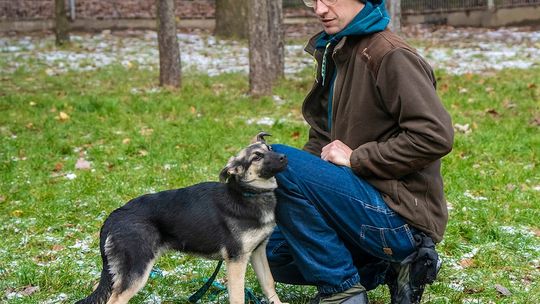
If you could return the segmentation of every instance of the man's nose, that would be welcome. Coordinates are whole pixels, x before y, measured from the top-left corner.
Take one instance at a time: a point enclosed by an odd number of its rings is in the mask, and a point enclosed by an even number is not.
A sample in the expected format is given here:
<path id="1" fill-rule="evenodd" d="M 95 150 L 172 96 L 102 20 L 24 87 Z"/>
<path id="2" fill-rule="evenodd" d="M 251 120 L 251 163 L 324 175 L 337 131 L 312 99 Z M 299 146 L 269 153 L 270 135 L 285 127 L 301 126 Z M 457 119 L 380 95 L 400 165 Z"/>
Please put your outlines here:
<path id="1" fill-rule="evenodd" d="M 327 5 L 322 2 L 324 1 L 317 0 L 315 3 L 315 5 L 314 10 L 317 15 L 321 16 L 325 14 L 328 10 L 328 6 Z"/>

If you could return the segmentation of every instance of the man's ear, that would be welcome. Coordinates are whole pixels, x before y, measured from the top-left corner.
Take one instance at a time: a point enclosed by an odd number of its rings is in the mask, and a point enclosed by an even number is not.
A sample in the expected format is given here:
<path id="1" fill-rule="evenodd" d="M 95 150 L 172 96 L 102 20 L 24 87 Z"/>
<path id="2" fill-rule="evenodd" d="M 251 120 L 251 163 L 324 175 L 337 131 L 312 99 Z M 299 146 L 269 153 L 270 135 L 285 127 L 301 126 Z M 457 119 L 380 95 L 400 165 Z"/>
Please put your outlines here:
<path id="1" fill-rule="evenodd" d="M 219 178 L 220 182 L 227 182 L 230 177 L 234 175 L 237 176 L 243 173 L 244 171 L 243 166 L 237 161 L 235 157 L 231 157 L 228 162 L 228 163 L 221 171 L 219 175 Z"/>

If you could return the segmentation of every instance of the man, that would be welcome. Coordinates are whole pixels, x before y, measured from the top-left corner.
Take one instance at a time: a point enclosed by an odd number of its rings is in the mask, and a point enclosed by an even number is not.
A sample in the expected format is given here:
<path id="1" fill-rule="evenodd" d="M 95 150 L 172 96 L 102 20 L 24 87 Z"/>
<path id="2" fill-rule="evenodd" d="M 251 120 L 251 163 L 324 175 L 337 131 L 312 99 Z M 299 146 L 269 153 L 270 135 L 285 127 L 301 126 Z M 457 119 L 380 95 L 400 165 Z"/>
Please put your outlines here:
<path id="1" fill-rule="evenodd" d="M 434 75 L 430 66 L 401 39 L 386 29 L 389 21 L 383 1 L 337 0 L 303 0 L 306 5 L 313 8 L 324 30 L 311 39 L 305 50 L 317 59 L 318 67 L 315 82 L 303 105 L 303 115 L 310 126 L 309 139 L 302 150 L 275 144 L 275 151 L 287 154 L 289 161 L 288 169 L 277 176 L 279 187 L 276 192 L 278 200 L 276 212 L 278 225 L 269 242 L 267 249 L 271 269 L 277 281 L 291 284 L 316 285 L 319 292 L 313 303 L 340 303 L 353 304 L 368 303 L 366 291 L 383 284 L 389 285 L 392 303 L 419 303 L 425 284 L 433 282 L 438 270 L 438 257 L 433 244 L 442 240 L 448 217 L 440 170 L 441 158 L 452 150 L 453 130 L 450 118 L 436 93 Z"/>

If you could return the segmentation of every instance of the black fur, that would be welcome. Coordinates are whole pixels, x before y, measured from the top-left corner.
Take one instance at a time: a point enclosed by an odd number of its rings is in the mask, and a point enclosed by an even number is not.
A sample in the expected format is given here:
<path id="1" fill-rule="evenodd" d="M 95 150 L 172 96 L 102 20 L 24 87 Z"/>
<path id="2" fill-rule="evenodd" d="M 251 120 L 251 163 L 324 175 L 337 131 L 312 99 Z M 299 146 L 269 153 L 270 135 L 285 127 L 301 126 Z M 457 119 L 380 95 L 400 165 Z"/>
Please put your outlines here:
<path id="1" fill-rule="evenodd" d="M 123 206 L 113 211 L 105 221 L 100 234 L 100 249 L 104 267 L 99 285 L 91 295 L 76 303 L 106 303 L 113 293 L 118 295 L 133 287 L 134 282 L 145 281 L 149 268 L 162 251 L 170 249 L 197 255 L 212 259 L 224 259 L 233 261 L 244 252 L 254 250 L 252 241 L 246 243 L 240 233 L 250 231 L 264 231 L 265 235 L 256 240 L 257 246 L 267 240 L 273 224 L 273 214 L 276 202 L 273 192 L 274 187 L 262 188 L 245 180 L 247 171 L 256 172 L 258 182 L 273 184 L 274 175 L 286 168 L 287 160 L 284 155 L 273 152 L 264 142 L 263 134 L 258 142 L 244 149 L 241 157 L 232 158 L 220 174 L 220 179 L 228 182 L 205 182 L 184 188 L 143 195 L 132 200 Z"/>

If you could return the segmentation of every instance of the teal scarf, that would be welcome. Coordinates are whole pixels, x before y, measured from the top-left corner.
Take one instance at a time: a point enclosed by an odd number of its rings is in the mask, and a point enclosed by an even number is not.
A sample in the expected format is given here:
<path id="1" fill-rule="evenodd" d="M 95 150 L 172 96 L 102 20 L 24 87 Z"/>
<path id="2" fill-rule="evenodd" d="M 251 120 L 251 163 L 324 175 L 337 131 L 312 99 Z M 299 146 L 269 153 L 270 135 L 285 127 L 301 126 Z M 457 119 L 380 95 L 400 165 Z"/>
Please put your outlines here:
<path id="1" fill-rule="evenodd" d="M 328 34 L 324 32 L 319 36 L 316 42 L 316 49 L 324 49 L 323 58 L 321 68 L 322 84 L 325 85 L 327 66 L 327 58 L 329 55 L 329 50 L 333 48 L 344 36 L 359 36 L 382 31 L 386 28 L 390 21 L 390 19 L 385 8 L 384 0 L 374 0 L 372 1 L 366 1 L 364 8 L 360 11 L 346 27 L 336 34 Z M 328 130 L 331 130 L 332 96 L 333 95 L 334 83 L 337 71 L 334 71 L 330 84 L 328 106 Z"/>

